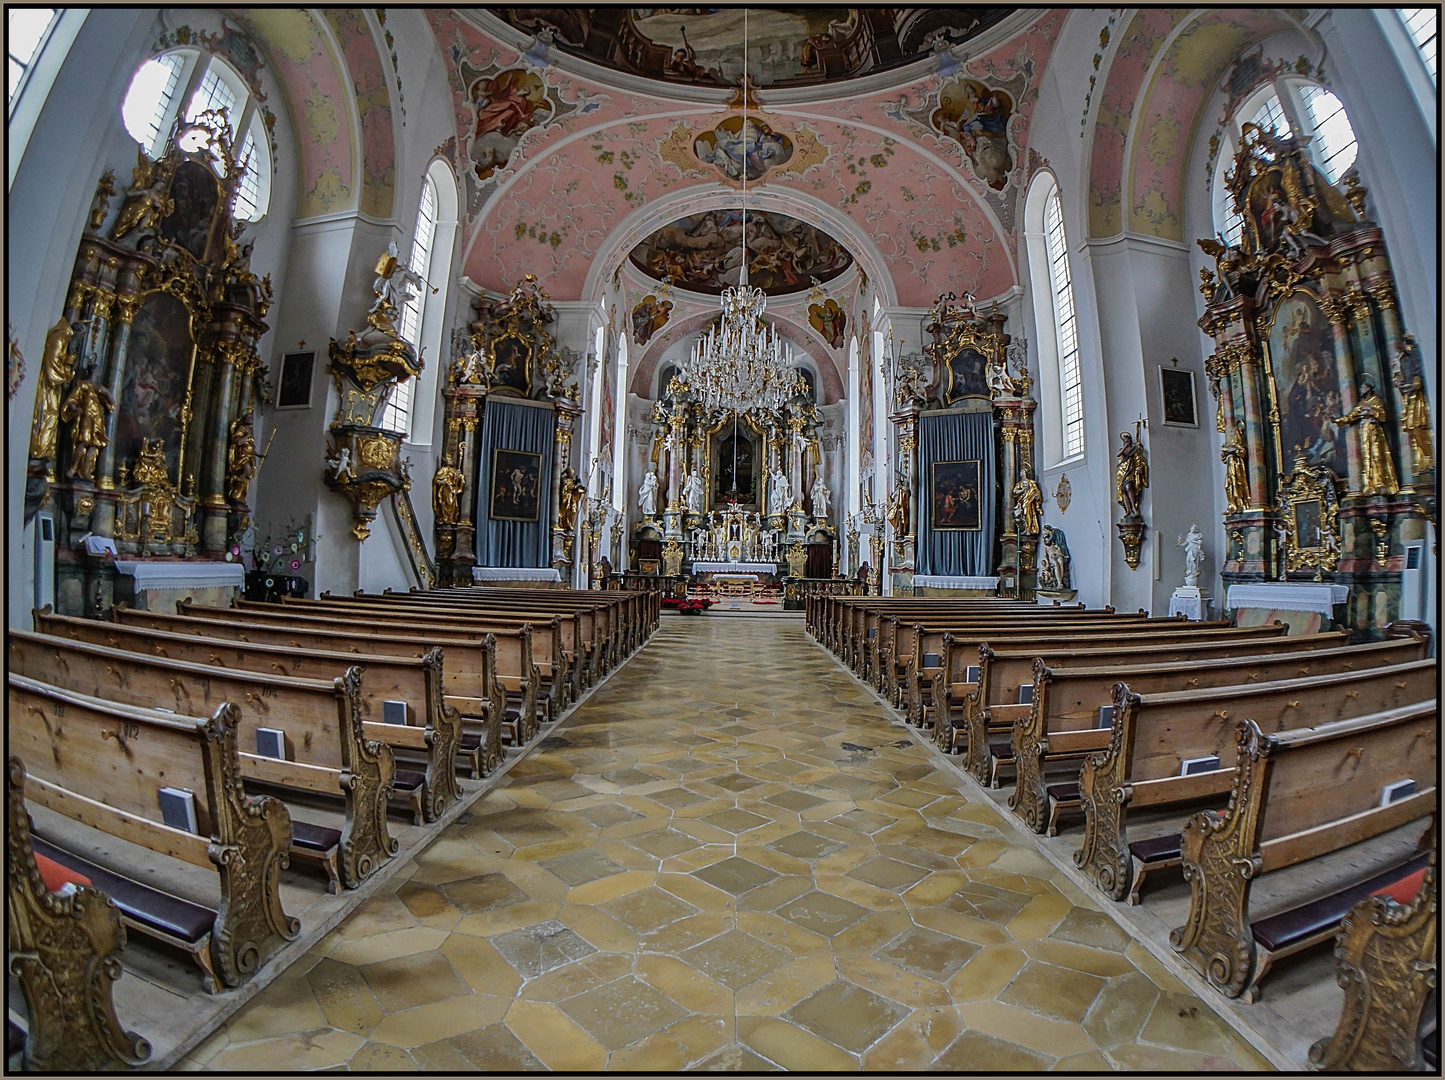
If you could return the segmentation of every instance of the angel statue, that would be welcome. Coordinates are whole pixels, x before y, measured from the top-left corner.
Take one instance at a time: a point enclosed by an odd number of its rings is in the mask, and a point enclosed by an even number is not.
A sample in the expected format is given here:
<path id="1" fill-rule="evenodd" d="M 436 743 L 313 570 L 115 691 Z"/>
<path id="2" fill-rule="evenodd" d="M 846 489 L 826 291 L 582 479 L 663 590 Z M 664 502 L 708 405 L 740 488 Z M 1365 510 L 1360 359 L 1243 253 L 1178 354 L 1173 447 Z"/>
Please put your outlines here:
<path id="1" fill-rule="evenodd" d="M 368 313 L 367 320 L 372 327 L 391 337 L 397 336 L 395 320 L 401 307 L 411 298 L 413 287 L 419 293 L 425 286 L 425 280 L 409 267 L 404 267 L 399 263 L 397 246 L 394 239 L 388 243 L 387 252 L 378 258 L 374 271 L 376 276 L 373 282 L 373 288 L 376 298 Z"/>
<path id="2" fill-rule="evenodd" d="M 71 451 L 68 474 L 86 481 L 94 481 L 94 470 L 99 452 L 108 445 L 107 421 L 114 402 L 109 390 L 88 381 L 79 381 L 60 408 L 59 418 L 70 424 Z"/>
<path id="3" fill-rule="evenodd" d="M 986 370 L 986 379 L 991 395 L 995 397 L 1017 395 L 1020 389 L 1017 381 L 1008 374 L 1006 358 L 1000 354 L 996 354 L 987 361 Z"/>
<path id="4" fill-rule="evenodd" d="M 1184 583 L 1186 587 L 1197 587 L 1205 558 L 1203 547 L 1203 536 L 1197 524 L 1193 523 L 1186 535 L 1177 537 L 1177 546 L 1184 548 L 1186 566 Z"/>
<path id="5" fill-rule="evenodd" d="M 142 149 L 138 149 L 137 164 L 133 172 L 132 183 L 112 231 L 112 239 L 119 240 L 136 230 L 154 235 L 162 220 L 174 211 L 174 202 L 167 194 L 174 167 L 165 163 L 152 163 Z"/>
<path id="6" fill-rule="evenodd" d="M 1147 458 L 1141 441 L 1142 421 L 1137 421 L 1133 438 L 1128 432 L 1120 432 L 1122 444 L 1117 454 L 1119 463 L 1116 468 L 1116 499 L 1123 510 L 1126 519 L 1139 519 L 1142 493 L 1149 483 Z"/>

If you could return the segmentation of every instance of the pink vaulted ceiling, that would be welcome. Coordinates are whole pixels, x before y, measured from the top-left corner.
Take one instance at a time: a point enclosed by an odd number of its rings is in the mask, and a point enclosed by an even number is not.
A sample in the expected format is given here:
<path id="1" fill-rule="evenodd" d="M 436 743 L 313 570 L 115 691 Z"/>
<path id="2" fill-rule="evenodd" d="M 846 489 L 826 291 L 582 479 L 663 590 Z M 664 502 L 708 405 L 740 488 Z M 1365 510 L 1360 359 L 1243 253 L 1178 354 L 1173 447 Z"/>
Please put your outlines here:
<path id="1" fill-rule="evenodd" d="M 1006 44 L 950 73 L 863 97 L 764 109 L 766 123 L 794 138 L 796 163 L 768 174 L 762 182 L 771 192 L 798 197 L 793 212 L 846 242 L 838 225 L 845 220 L 868 237 L 878 257 L 852 250 L 867 271 L 891 275 L 899 304 L 927 307 L 940 292 L 969 290 L 982 297 L 996 296 L 1014 284 L 1014 214 L 1037 85 L 1065 12 L 1049 10 Z M 660 199 L 720 189 L 720 175 L 676 149 L 691 145 L 687 134 L 709 126 L 725 114 L 724 108 L 674 102 L 591 83 L 549 67 L 544 80 L 560 105 L 559 118 L 526 131 L 512 160 L 483 183 L 471 184 L 465 273 L 486 288 L 505 292 L 523 273 L 534 273 L 556 299 L 581 299 L 592 264 L 618 227 Z M 1016 105 L 1006 131 L 1012 162 L 1001 191 L 976 178 L 973 163 L 956 140 L 941 135 L 928 122 L 941 88 L 960 76 L 1008 89 Z M 491 74 L 527 63 L 447 8 L 428 13 L 452 81 L 458 129 L 458 168 L 466 170 L 465 149 L 474 119 L 457 74 L 459 61 Z"/>

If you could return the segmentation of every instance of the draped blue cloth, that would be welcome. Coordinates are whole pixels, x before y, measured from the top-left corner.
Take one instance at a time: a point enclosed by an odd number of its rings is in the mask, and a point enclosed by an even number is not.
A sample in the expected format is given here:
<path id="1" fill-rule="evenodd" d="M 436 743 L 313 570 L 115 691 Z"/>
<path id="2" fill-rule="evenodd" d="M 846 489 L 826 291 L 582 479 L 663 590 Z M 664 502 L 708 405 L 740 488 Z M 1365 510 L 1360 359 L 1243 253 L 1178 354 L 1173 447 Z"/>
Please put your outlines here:
<path id="1" fill-rule="evenodd" d="M 920 417 L 919 440 L 920 473 L 918 487 L 916 531 L 917 535 L 917 573 L 952 576 L 987 576 L 992 574 L 996 516 L 996 451 L 992 412 L 982 413 L 925 414 Z M 937 530 L 932 529 L 934 463 L 979 460 L 981 529 L 977 531 Z"/>
<path id="2" fill-rule="evenodd" d="M 478 455 L 475 516 L 478 565 L 489 567 L 545 567 L 551 564 L 551 489 L 553 448 L 556 421 L 554 410 L 506 402 L 503 398 L 489 398 L 485 403 L 477 446 Z M 492 466 L 497 448 L 540 454 L 538 520 L 534 522 L 494 520 L 490 517 Z"/>

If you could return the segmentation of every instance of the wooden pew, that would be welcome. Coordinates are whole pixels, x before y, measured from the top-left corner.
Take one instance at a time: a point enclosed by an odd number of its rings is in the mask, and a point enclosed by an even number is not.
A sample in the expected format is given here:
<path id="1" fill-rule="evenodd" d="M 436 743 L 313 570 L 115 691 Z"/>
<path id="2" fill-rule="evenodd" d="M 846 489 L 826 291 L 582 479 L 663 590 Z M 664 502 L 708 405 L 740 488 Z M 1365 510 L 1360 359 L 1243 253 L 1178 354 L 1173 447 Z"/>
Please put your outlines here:
<path id="1" fill-rule="evenodd" d="M 523 610 L 536 607 L 544 611 L 564 611 L 570 606 L 601 603 L 614 606 L 623 622 L 622 640 L 628 653 L 639 647 L 656 628 L 660 615 L 660 594 L 641 591 L 561 590 L 532 590 L 486 586 L 460 589 L 411 590 L 411 595 L 421 595 L 459 598 L 467 602 L 496 606 L 510 604 Z"/>
<path id="2" fill-rule="evenodd" d="M 1174 671 L 1145 673 L 1131 668 L 1126 677 L 1155 688 L 1193 682 L 1189 690 L 1140 695 L 1141 706 L 1171 713 L 1163 728 L 1165 744 L 1149 752 L 1169 755 L 1168 732 L 1177 727 L 1192 730 L 1212 724 L 1217 734 L 1221 724 L 1243 713 L 1252 716 L 1265 730 L 1278 731 L 1308 723 L 1351 717 L 1427 698 L 1432 692 L 1437 673 L 1435 662 L 1423 660 L 1361 670 L 1281 678 L 1307 662 L 1304 656 L 1288 655 L 1281 664 L 1249 663 L 1248 658 L 1217 661 L 1215 667 L 1168 665 Z M 1116 669 L 1053 668 L 1040 662 L 1036 666 L 1033 706 L 1013 723 L 1012 742 L 1017 778 L 1009 804 L 1035 832 L 1045 832 L 1050 818 L 1047 768 L 1062 761 L 1081 762 L 1085 755 L 1108 749 L 1113 727 L 1099 727 L 1099 706 L 1114 701 L 1112 688 L 1101 701 L 1100 686 L 1122 677 Z M 1187 786 L 1196 798 L 1207 794 L 1198 775 Z M 1258 671 L 1263 681 L 1247 682 L 1250 671 Z"/>
<path id="3" fill-rule="evenodd" d="M 1204 810 L 1185 823 L 1182 842 L 1184 873 L 1192 892 L 1187 924 L 1171 932 L 1170 944 L 1201 976 L 1227 996 L 1257 1000 L 1261 980 L 1276 960 L 1332 936 L 1354 903 L 1427 863 L 1428 850 L 1406 863 L 1361 880 L 1339 882 L 1339 892 L 1260 919 L 1250 908 L 1251 889 L 1260 876 L 1357 844 L 1428 817 L 1431 821 L 1420 848 L 1433 848 L 1438 804 L 1438 702 L 1432 697 L 1361 716 L 1270 733 L 1254 721 L 1252 703 L 1236 727 L 1236 769 L 1226 811 Z M 1382 787 L 1407 777 L 1417 780 L 1415 792 L 1382 806 Z"/>
<path id="4" fill-rule="evenodd" d="M 398 632 L 374 633 L 337 628 L 274 625 L 268 621 L 233 618 L 211 618 L 134 610 L 121 603 L 112 607 L 112 625 L 161 634 L 175 634 L 283 650 L 288 654 L 300 650 L 341 658 L 352 664 L 373 655 L 385 658 L 396 656 L 425 657 L 434 648 L 442 648 L 447 662 L 442 670 L 445 703 L 459 711 L 463 724 L 458 753 L 473 780 L 490 774 L 504 758 L 500 732 L 508 722 L 504 689 L 508 680 L 496 676 L 497 654 L 507 653 L 515 669 L 529 672 L 514 681 L 519 687 L 520 716 L 533 715 L 530 731 L 535 729 L 535 714 L 551 704 L 550 696 L 538 703 L 536 687 L 542 679 L 531 663 L 532 644 L 528 627 L 514 635 L 490 636 L 479 644 L 473 637 L 453 636 L 437 639 Z M 109 645 L 109 639 L 93 630 L 87 639 Z M 480 717 L 481 730 L 468 730 L 468 721 Z"/>
<path id="5" fill-rule="evenodd" d="M 912 623 L 928 617 L 930 624 L 943 627 L 981 624 L 1024 625 L 1040 621 L 1071 621 L 1105 616 L 1120 619 L 1144 619 L 1144 614 L 1115 616 L 1112 612 L 1055 612 L 1032 604 L 1025 607 L 1006 609 L 990 608 L 938 611 L 935 616 L 909 610 L 889 614 L 905 614 Z M 863 680 L 872 683 L 881 691 L 883 665 L 878 662 L 882 647 L 881 622 L 885 615 L 881 609 L 862 607 L 853 610 L 852 615 L 844 624 L 844 646 L 842 660 Z"/>
<path id="6" fill-rule="evenodd" d="M 66 853 L 35 838 L 35 850 L 94 881 L 116 903 L 127 926 L 189 952 L 205 974 L 207 990 L 241 985 L 299 931 L 299 921 L 284 914 L 278 891 L 279 871 L 288 865 L 292 820 L 283 802 L 267 796 L 249 796 L 243 791 L 237 746 L 238 709 L 230 703 L 219 705 L 210 716 L 186 716 L 115 704 L 96 697 L 69 691 L 11 672 L 7 688 L 7 730 L 10 748 L 28 767 L 27 800 L 100 832 L 217 873 L 219 902 L 214 908 L 202 907 Z M 157 795 L 163 786 L 188 790 L 193 794 L 199 834 L 165 825 Z"/>
<path id="7" fill-rule="evenodd" d="M 1420 1038 L 1425 1009 L 1437 981 L 1438 923 L 1438 860 L 1433 854 L 1411 898 L 1406 882 L 1403 896 L 1377 892 L 1361 900 L 1341 923 L 1334 950 L 1339 971 L 1338 982 L 1346 994 L 1334 1034 L 1313 1044 L 1308 1058 L 1311 1070 L 1389 1073 L 1438 1072 L 1438 1059 L 1431 1061 L 1426 1039 Z"/>
<path id="8" fill-rule="evenodd" d="M 552 669 L 554 692 L 560 690 L 559 709 L 576 700 L 585 688 L 585 677 L 576 652 L 576 621 L 556 614 L 547 624 L 517 617 L 489 616 L 461 620 L 453 612 L 394 612 L 380 620 L 387 613 L 371 611 L 361 606 L 349 609 L 328 610 L 297 604 L 269 604 L 239 600 L 234 608 L 206 608 L 184 599 L 176 604 L 178 614 L 212 618 L 238 618 L 248 621 L 267 621 L 275 625 L 333 627 L 365 632 L 392 631 L 403 626 L 407 632 L 439 637 L 463 634 L 479 642 L 488 634 L 516 633 L 529 626 L 532 630 L 535 659 Z"/>
<path id="9" fill-rule="evenodd" d="M 120 959 L 127 938 L 119 909 L 94 885 L 78 885 L 67 895 L 50 891 L 42 877 L 34 855 L 28 814 L 25 806 L 26 774 L 20 758 L 10 755 L 7 765 L 7 967 L 19 984 L 28 1016 L 28 1032 L 23 1033 L 23 1066 L 27 1071 L 81 1073 L 136 1067 L 151 1058 L 151 1046 L 145 1038 L 124 1028 L 114 1009 L 112 986 L 122 975 Z"/>
<path id="10" fill-rule="evenodd" d="M 840 652 L 845 627 L 857 612 L 868 610 L 905 612 L 992 611 L 997 613 L 1054 610 L 1083 610 L 1083 604 L 1049 608 L 1034 603 L 1000 598 L 888 598 L 873 596 L 831 596 L 817 597 L 813 610 L 816 616 L 809 628 L 828 648 Z"/>
<path id="11" fill-rule="evenodd" d="M 355 637 L 420 639 L 425 645 L 481 647 L 489 633 L 496 637 L 497 676 L 509 690 L 517 689 L 525 695 L 527 685 L 535 685 L 538 707 L 544 707 L 549 720 L 575 698 L 576 672 L 568 650 L 564 649 L 568 627 L 558 616 L 545 623 L 513 622 L 483 630 L 443 620 L 432 621 L 398 615 L 383 621 L 359 610 L 353 618 L 264 604 L 237 609 L 208 607 L 183 600 L 177 603 L 177 615 L 190 620 L 204 620 L 284 628 L 296 633 L 340 633 Z M 524 663 L 522 647 L 507 640 L 514 637 L 523 639 L 531 635 L 531 663 Z M 489 691 L 456 688 L 457 695 L 485 700 Z M 124 622 L 141 618 L 126 612 Z M 476 671 L 463 663 L 457 671 Z"/>
<path id="12" fill-rule="evenodd" d="M 388 834 L 387 804 L 397 778 L 393 752 L 382 738 L 398 736 L 383 730 L 391 725 L 363 723 L 360 713 L 361 667 L 352 667 L 341 677 L 326 681 L 214 668 L 12 629 L 7 642 L 11 671 L 91 696 L 150 709 L 163 700 L 173 702 L 178 713 L 190 715 L 229 701 L 238 707 L 240 740 L 254 747 L 257 727 L 283 727 L 297 759 L 282 760 L 241 752 L 241 775 L 249 781 L 344 799 L 345 820 L 337 863 L 341 882 L 354 888 L 396 852 L 399 842 Z M 423 731 L 414 728 L 418 750 L 425 746 Z M 407 779 L 413 790 L 425 783 L 419 775 Z"/>
<path id="13" fill-rule="evenodd" d="M 1178 805 L 1227 793 L 1233 778 L 1229 767 L 1182 776 L 1183 762 L 1217 755 L 1224 762 L 1232 733 L 1225 706 L 1208 713 L 1176 708 L 1175 688 L 1253 684 L 1383 668 L 1425 660 L 1426 643 L 1417 639 L 1402 639 L 1289 654 L 1272 654 L 1180 664 L 1072 669 L 1068 696 L 1075 701 L 1093 703 L 1110 678 L 1127 679 L 1111 686 L 1106 748 L 1084 759 L 1077 784 L 1047 786 L 1050 836 L 1061 808 L 1079 804 L 1085 812 L 1084 840 L 1073 859 L 1107 895 L 1137 903 L 1141 884 L 1149 872 L 1178 863 L 1178 836 L 1151 838 L 1132 850 L 1126 833 L 1129 809 Z M 1293 708 L 1280 715 L 1287 727 L 1310 721 L 1313 717 Z"/>

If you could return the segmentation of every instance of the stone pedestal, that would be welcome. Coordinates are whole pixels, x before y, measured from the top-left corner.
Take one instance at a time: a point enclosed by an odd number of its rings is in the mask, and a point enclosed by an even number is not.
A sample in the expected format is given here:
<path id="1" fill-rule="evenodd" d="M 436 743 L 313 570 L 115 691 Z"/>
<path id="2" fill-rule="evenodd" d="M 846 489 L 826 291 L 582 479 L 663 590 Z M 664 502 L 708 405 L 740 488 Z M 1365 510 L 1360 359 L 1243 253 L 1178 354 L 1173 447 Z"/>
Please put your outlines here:
<path id="1" fill-rule="evenodd" d="M 1168 614 L 1172 617 L 1182 613 L 1188 620 L 1201 621 L 1207 617 L 1212 606 L 1212 598 L 1205 596 L 1197 586 L 1180 586 L 1172 593 Z"/>

